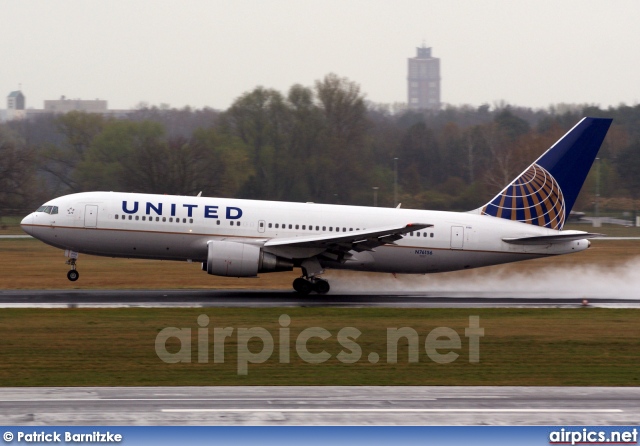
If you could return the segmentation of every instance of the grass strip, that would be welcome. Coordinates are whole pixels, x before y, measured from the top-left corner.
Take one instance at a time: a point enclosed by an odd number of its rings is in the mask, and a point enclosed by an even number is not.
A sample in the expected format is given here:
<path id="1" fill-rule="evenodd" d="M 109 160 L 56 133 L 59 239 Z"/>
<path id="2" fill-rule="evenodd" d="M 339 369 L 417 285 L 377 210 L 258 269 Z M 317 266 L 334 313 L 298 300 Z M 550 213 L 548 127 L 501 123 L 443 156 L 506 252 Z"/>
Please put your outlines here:
<path id="1" fill-rule="evenodd" d="M 220 289 L 291 289 L 292 280 L 300 275 L 299 268 L 292 272 L 261 274 L 259 278 L 232 278 L 211 276 L 200 270 L 200 264 L 183 262 L 114 258 L 93 256 L 81 254 L 78 261 L 79 281 L 70 283 L 65 276 L 69 268 L 65 263 L 64 252 L 33 239 L 6 240 L 0 240 L 0 289 L 178 289 L 191 288 Z M 476 269 L 431 275 L 437 279 L 451 279 L 454 283 L 478 276 L 489 277 L 493 274 L 502 277 L 522 272 L 533 273 L 541 270 L 570 268 L 595 265 L 610 271 L 640 257 L 640 240 L 622 241 L 609 241 L 595 240 L 589 250 L 580 253 L 546 258 Z M 390 274 L 370 274 L 329 270 L 327 276 L 328 280 L 340 276 L 349 276 L 360 279 L 367 277 L 391 277 Z"/>
<path id="2" fill-rule="evenodd" d="M 117 386 L 186 385 L 504 385 L 527 386 L 640 386 L 640 310 L 584 308 L 568 309 L 442 309 L 238 308 L 174 309 L 139 308 L 135 309 L 2 309 L 0 315 L 0 386 Z M 165 363 L 159 358 L 155 348 L 156 336 L 167 327 L 191 329 L 191 362 Z M 238 375 L 238 351 L 245 345 L 255 355 L 263 349 L 263 341 L 254 337 L 246 344 L 237 336 L 240 328 L 263 327 L 274 340 L 274 350 L 267 360 L 259 364 L 248 364 L 247 375 Z M 450 327 L 460 336 L 461 348 L 436 350 L 442 354 L 452 351 L 459 355 L 455 361 L 445 364 L 434 362 L 425 351 L 425 338 L 435 327 Z M 399 339 L 397 363 L 389 363 L 387 353 L 387 328 L 411 327 L 418 334 L 418 362 L 409 362 L 407 337 Z M 296 348 L 296 340 L 302 331 L 312 327 L 322 327 L 331 334 L 327 339 L 312 338 L 305 344 L 311 353 L 327 352 L 331 358 L 317 365 L 303 361 Z M 336 339 L 344 327 L 354 327 L 362 333 L 355 341 L 361 350 L 361 358 L 351 365 L 338 360 L 338 353 L 354 354 Z M 464 336 L 471 316 L 478 316 L 485 335 L 480 340 L 480 362 L 469 363 L 469 338 Z M 234 331 L 225 341 L 224 363 L 214 363 L 214 330 L 230 326 Z M 163 344 L 168 353 L 185 353 L 175 336 Z M 280 361 L 280 337 L 288 339 L 290 363 Z M 278 319 L 283 313 L 290 317 L 288 337 Z M 198 328 L 207 329 L 205 349 L 199 347 Z M 208 362 L 199 363 L 199 353 L 208 350 Z M 198 317 L 204 314 L 209 318 L 202 328 L 198 324 Z M 380 355 L 377 364 L 369 361 L 372 351 Z"/>

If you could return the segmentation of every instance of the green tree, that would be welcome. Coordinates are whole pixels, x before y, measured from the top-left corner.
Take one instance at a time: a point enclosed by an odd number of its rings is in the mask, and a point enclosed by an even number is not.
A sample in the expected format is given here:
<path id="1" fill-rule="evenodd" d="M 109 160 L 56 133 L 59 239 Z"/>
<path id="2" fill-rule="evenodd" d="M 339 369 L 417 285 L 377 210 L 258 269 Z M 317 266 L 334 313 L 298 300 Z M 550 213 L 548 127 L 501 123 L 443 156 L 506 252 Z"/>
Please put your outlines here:
<path id="1" fill-rule="evenodd" d="M 406 187 L 412 194 L 416 194 L 423 190 L 435 185 L 444 178 L 443 166 L 438 143 L 435 133 L 427 127 L 424 122 L 419 122 L 408 128 L 400 144 L 398 151 L 399 162 L 398 167 L 399 172 L 400 184 Z"/>
<path id="2" fill-rule="evenodd" d="M 210 128 L 196 130 L 193 135 L 192 144 L 198 156 L 189 158 L 188 166 L 192 170 L 190 175 L 193 186 L 191 191 L 202 190 L 204 194 L 210 196 L 237 197 L 244 184 L 255 174 L 254 167 L 251 162 L 251 154 L 249 148 L 238 138 Z"/>
<path id="3" fill-rule="evenodd" d="M 58 132 L 64 136 L 64 143 L 60 145 L 45 144 L 39 151 L 40 161 L 40 169 L 54 179 L 60 192 L 78 192 L 82 190 L 82 185 L 78 183 L 75 174 L 76 167 L 85 160 L 86 153 L 96 136 L 100 134 L 106 122 L 102 115 L 75 111 L 56 116 L 55 121 Z"/>
<path id="4" fill-rule="evenodd" d="M 287 95 L 288 120 L 284 128 L 285 142 L 285 154 L 277 159 L 279 176 L 278 188 L 275 195 L 276 199 L 282 199 L 300 201 L 307 201 L 316 199 L 312 194 L 310 184 L 311 166 L 317 162 L 317 158 L 322 155 L 321 137 L 323 133 L 323 119 L 321 111 L 314 102 L 314 94 L 313 89 L 299 85 L 293 85 Z"/>
<path id="5" fill-rule="evenodd" d="M 23 215 L 36 204 L 43 200 L 43 192 L 36 177 L 36 156 L 34 150 L 26 146 L 20 138 L 4 126 L 0 126 L 0 218 L 4 215 Z"/>
<path id="6" fill-rule="evenodd" d="M 637 201 L 640 196 L 640 140 L 636 140 L 635 142 L 619 152 L 616 162 L 616 165 L 619 177 L 622 184 L 626 189 L 634 202 L 634 217 L 637 212 Z"/>
<path id="7" fill-rule="evenodd" d="M 87 152 L 86 159 L 78 166 L 75 176 L 76 181 L 86 190 L 105 189 L 138 192 L 170 193 L 164 189 L 167 174 L 166 143 L 164 139 L 164 129 L 161 124 L 149 121 L 135 122 L 122 120 L 110 122 L 96 138 Z"/>
<path id="8" fill-rule="evenodd" d="M 516 116 L 509 108 L 506 108 L 495 115 L 494 122 L 506 138 L 510 141 L 514 141 L 518 138 L 530 132 L 530 127 L 527 121 Z"/>
<path id="9" fill-rule="evenodd" d="M 79 183 L 88 189 L 103 189 L 135 192 L 192 195 L 202 192 L 206 195 L 231 196 L 237 193 L 240 186 L 252 172 L 246 148 L 240 141 L 230 136 L 220 134 L 212 129 L 202 129 L 195 132 L 191 138 L 180 136 L 166 137 L 164 126 L 158 122 L 146 121 L 137 122 L 127 121 L 113 121 L 106 125 L 102 133 L 96 138 L 87 153 L 86 160 L 78 166 L 76 174 Z"/>
<path id="10" fill-rule="evenodd" d="M 367 115 L 365 103 L 358 84 L 333 74 L 329 74 L 315 83 L 316 100 L 322 116 L 323 130 L 320 138 L 322 151 L 311 167 L 310 178 L 310 186 L 313 196 L 320 201 L 348 203 L 362 201 L 370 202 L 370 179 L 368 173 L 371 169 L 371 159 L 369 147 L 366 143 L 367 131 L 370 125 Z"/>
<path id="11" fill-rule="evenodd" d="M 523 144 L 523 140 L 530 132 L 530 128 L 527 122 L 516 116 L 507 108 L 497 114 L 493 123 L 485 125 L 483 130 L 484 138 L 488 145 L 491 156 L 491 160 L 485 175 L 485 181 L 489 187 L 500 189 L 504 187 L 530 163 L 533 159 L 526 157 L 527 144 Z"/>
<path id="12" fill-rule="evenodd" d="M 251 150 L 251 156 L 255 174 L 251 181 L 256 184 L 255 188 L 245 189 L 245 193 L 249 193 L 248 198 L 273 198 L 277 188 L 278 174 L 276 161 L 282 155 L 285 138 L 283 131 L 286 125 L 287 117 L 287 109 L 282 94 L 275 90 L 258 87 L 252 91 L 239 97 L 221 117 L 222 128 L 230 134 L 239 137 Z"/>

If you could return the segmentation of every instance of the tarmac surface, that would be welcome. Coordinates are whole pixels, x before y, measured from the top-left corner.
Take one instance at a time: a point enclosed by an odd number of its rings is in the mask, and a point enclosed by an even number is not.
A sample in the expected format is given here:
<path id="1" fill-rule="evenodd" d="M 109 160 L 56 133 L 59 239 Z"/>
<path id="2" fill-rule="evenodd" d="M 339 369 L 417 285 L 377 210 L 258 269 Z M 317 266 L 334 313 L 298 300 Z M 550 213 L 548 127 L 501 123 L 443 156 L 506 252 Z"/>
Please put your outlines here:
<path id="1" fill-rule="evenodd" d="M 479 308 L 502 307 L 529 308 L 573 308 L 584 306 L 584 298 L 578 295 L 554 295 L 542 296 L 533 294 L 464 292 L 410 293 L 369 293 L 337 294 L 300 296 L 291 290 L 264 291 L 260 290 L 0 290 L 0 308 L 108 308 L 151 307 L 351 307 L 428 308 Z M 587 304 L 594 307 L 629 308 L 640 308 L 640 299 L 589 298 Z"/>
<path id="2" fill-rule="evenodd" d="M 293 425 L 475 425 L 479 424 L 542 425 L 593 425 L 636 424 L 640 416 L 640 388 L 563 387 L 361 387 L 103 387 L 53 388 L 0 388 L 0 425 Z"/>

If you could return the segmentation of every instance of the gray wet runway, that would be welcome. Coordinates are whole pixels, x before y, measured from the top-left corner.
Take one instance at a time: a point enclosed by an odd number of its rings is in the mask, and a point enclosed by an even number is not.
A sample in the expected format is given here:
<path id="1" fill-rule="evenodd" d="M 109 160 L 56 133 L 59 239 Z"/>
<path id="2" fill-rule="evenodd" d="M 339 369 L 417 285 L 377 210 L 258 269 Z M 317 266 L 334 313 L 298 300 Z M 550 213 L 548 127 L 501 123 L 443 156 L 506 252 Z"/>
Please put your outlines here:
<path id="1" fill-rule="evenodd" d="M 636 424 L 640 416 L 640 388 L 524 387 L 363 387 L 143 387 L 13 388 L 0 388 L 0 424 L 41 425 L 338 425 L 372 424 L 393 425 L 474 425 L 478 424 L 575 425 Z"/>
<path id="2" fill-rule="evenodd" d="M 542 296 L 534 294 L 513 293 L 459 292 L 415 293 L 362 293 L 317 295 L 301 296 L 290 290 L 268 291 L 254 290 L 0 290 L 0 308 L 61 308 L 105 307 L 109 308 L 124 307 L 319 307 L 383 307 L 406 308 L 483 308 L 487 307 L 548 308 L 574 308 L 583 306 L 583 298 L 578 295 L 552 295 Z M 593 307 L 640 308 L 640 301 L 636 299 L 614 298 L 589 298 L 588 305 Z"/>

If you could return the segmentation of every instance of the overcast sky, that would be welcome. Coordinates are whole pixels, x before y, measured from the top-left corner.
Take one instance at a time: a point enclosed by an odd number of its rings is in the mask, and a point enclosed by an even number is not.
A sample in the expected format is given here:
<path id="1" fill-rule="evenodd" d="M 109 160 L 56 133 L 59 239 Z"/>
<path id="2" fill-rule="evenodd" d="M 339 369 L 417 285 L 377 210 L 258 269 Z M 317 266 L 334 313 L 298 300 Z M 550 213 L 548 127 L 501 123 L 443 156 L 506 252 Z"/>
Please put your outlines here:
<path id="1" fill-rule="evenodd" d="M 502 102 L 542 109 L 557 103 L 589 103 L 603 106 L 640 103 L 640 0 L 527 0 L 459 1 L 395 0 L 391 1 L 305 0 L 224 1 L 204 0 L 161 1 L 157 0 L 1 0 L 0 96 L 4 97 L 21 84 L 29 107 L 42 108 L 44 99 L 73 98 L 108 100 L 110 108 L 132 108 L 141 102 L 157 105 L 227 108 L 237 97 L 259 85 L 286 92 L 295 82 L 308 86 L 331 71 L 359 83 L 368 100 L 381 103 L 406 102 L 407 60 L 424 41 L 441 60 L 442 102 L 457 105 Z M 3 98 L 0 108 L 7 108 Z"/>

